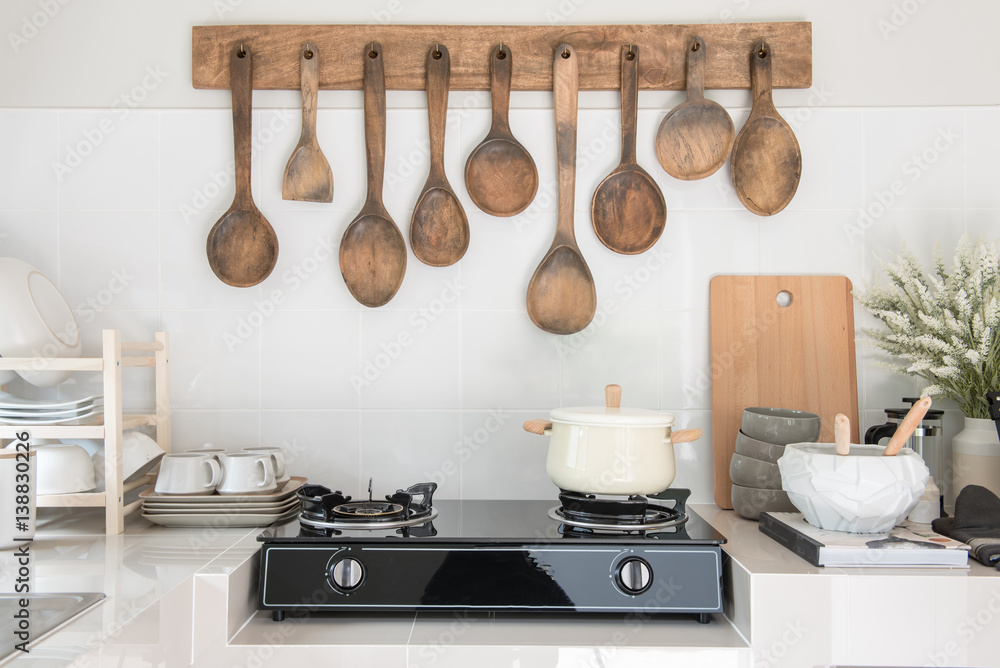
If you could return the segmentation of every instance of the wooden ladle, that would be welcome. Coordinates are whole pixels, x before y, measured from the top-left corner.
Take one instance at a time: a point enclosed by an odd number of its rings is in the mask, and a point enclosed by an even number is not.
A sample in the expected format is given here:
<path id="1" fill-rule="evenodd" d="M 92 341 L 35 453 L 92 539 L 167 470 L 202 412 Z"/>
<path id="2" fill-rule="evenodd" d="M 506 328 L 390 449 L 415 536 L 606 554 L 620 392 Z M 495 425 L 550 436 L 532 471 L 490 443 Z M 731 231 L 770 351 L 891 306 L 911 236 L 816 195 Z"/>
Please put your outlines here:
<path id="1" fill-rule="evenodd" d="M 462 258 L 468 247 L 470 234 L 468 221 L 464 209 L 450 185 L 446 176 L 444 165 L 444 146 L 450 73 L 450 58 L 447 48 L 437 44 L 428 51 L 426 62 L 427 94 L 430 152 L 430 171 L 422 192 L 413 211 L 410 229 L 410 243 L 415 256 L 426 264 L 439 267 L 453 264 Z"/>
<path id="2" fill-rule="evenodd" d="M 932 400 L 930 396 L 925 396 L 915 403 L 907 413 L 903 420 L 898 427 L 883 452 L 883 456 L 895 456 L 903 447 L 925 416 L 932 404 Z"/>
<path id="3" fill-rule="evenodd" d="M 737 195 L 746 208 L 756 214 L 765 216 L 777 213 L 784 209 L 793 198 L 800 180 L 802 161 L 800 148 L 792 130 L 777 112 L 773 104 L 771 92 L 772 75 L 771 71 L 772 51 L 766 42 L 758 42 L 751 53 L 751 76 L 753 92 L 753 106 L 749 117 L 737 136 L 734 145 L 731 165 L 733 182 Z"/>
<path id="4" fill-rule="evenodd" d="M 553 69 L 558 173 L 558 219 L 556 233 L 549 250 L 533 274 L 527 290 L 527 311 L 534 324 L 545 331 L 555 334 L 567 335 L 581 331 L 591 322 L 596 312 L 596 291 L 593 277 L 576 242 L 574 228 L 574 200 L 575 192 L 578 96 L 578 60 L 572 45 L 562 44 L 555 49 Z"/>
<path id="5" fill-rule="evenodd" d="M 207 256 L 212 270 L 221 281 L 235 287 L 248 287 L 256 285 L 266 279 L 275 266 L 278 253 L 277 234 L 253 202 L 251 184 L 252 86 L 252 59 L 250 45 L 237 43 L 232 50 L 230 69 L 232 97 L 235 165 L 235 194 L 233 203 L 227 211 L 212 227 L 207 238 Z"/>
<path id="6" fill-rule="evenodd" d="M 382 194 L 385 160 L 386 115 L 383 53 L 380 44 L 373 43 L 364 49 L 364 93 L 366 150 L 368 176 L 366 201 L 358 215 L 348 226 L 341 241 L 339 257 L 341 271 L 348 289 L 361 304 L 371 307 L 382 306 L 392 299 L 402 283 L 406 266 L 406 248 L 401 232 L 389 215 L 382 202 Z"/>
<path id="7" fill-rule="evenodd" d="M 300 71 L 302 102 L 302 126 L 300 138 L 286 165 L 282 185 L 282 199 L 289 200 L 320 202 L 333 202 L 333 176 L 330 166 L 319 145 L 316 133 L 317 109 L 317 100 L 319 81 L 319 53 L 315 44 L 307 43 L 302 46 L 300 54 Z"/>
<path id="8" fill-rule="evenodd" d="M 499 45 L 494 47 L 490 55 L 491 75 L 492 125 L 487 135 L 471 153 L 466 164 L 465 181 L 471 199 L 479 209 L 493 216 L 504 217 L 514 216 L 525 210 L 534 198 L 538 188 L 538 172 L 531 155 L 513 136 L 509 123 L 509 103 L 511 87 L 513 54 L 508 45 Z"/>
<path id="9" fill-rule="evenodd" d="M 653 246 L 662 234 L 665 224 L 667 212 L 663 195 L 653 178 L 637 164 L 636 149 L 639 47 L 624 45 L 621 52 L 621 91 L 622 153 L 620 165 L 601 182 L 593 195 L 591 212 L 593 227 L 598 237 L 609 249 L 622 254 L 636 254 L 644 252 Z"/>
<path id="10" fill-rule="evenodd" d="M 716 172 L 729 158 L 735 136 L 734 125 L 727 111 L 721 105 L 704 97 L 704 74 L 706 51 L 704 40 L 696 36 L 692 40 L 687 51 L 686 70 L 687 99 L 668 113 L 661 122 L 656 137 L 656 151 L 658 160 L 665 171 L 675 178 L 683 180 L 695 180 L 705 178 Z"/>

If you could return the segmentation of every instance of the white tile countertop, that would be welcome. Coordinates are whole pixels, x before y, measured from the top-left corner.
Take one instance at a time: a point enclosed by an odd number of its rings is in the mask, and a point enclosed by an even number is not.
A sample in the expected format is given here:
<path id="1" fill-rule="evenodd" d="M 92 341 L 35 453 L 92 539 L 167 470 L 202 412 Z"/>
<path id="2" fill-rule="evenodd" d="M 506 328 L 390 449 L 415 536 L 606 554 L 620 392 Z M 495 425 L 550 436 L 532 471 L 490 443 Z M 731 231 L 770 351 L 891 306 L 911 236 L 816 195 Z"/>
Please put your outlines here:
<path id="1" fill-rule="evenodd" d="M 996 666 L 1000 647 L 1000 573 L 975 563 L 970 569 L 839 569 L 814 567 L 759 532 L 756 524 L 709 504 L 694 508 L 728 538 L 726 566 L 727 616 L 715 615 L 708 626 L 684 618 L 640 619 L 606 615 L 427 614 L 290 616 L 280 624 L 256 610 L 256 529 L 166 529 L 132 516 L 121 536 L 104 536 L 100 513 L 44 511 L 31 549 L 33 593 L 96 591 L 107 593 L 107 600 L 45 638 L 30 644 L 31 654 L 18 659 L 18 666 L 236 665 L 252 667 L 310 661 L 336 666 L 548 666 L 557 667 L 685 665 L 713 666 L 912 665 Z M 0 591 L 13 591 L 14 555 L 0 551 Z"/>

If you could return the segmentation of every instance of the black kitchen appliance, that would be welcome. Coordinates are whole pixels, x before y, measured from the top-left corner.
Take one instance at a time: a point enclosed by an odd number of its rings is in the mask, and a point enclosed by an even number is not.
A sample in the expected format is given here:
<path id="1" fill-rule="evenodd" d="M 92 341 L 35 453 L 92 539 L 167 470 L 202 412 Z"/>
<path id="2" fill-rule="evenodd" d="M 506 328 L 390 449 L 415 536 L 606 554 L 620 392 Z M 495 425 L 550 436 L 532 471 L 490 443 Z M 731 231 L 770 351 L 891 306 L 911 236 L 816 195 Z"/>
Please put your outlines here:
<path id="1" fill-rule="evenodd" d="M 994 420 L 997 426 L 998 436 L 1000 438 L 1000 392 L 989 392 L 986 396 L 987 401 L 989 404 L 990 417 Z"/>
<path id="2" fill-rule="evenodd" d="M 306 485 L 298 492 L 304 506 L 297 523 L 266 530 L 261 536 L 258 604 L 279 622 L 289 612 L 506 611 L 510 612 L 691 613 L 703 624 L 722 609 L 721 535 L 685 505 L 689 490 L 671 490 L 651 497 L 603 498 L 563 491 L 558 507 L 551 501 L 521 500 L 474 500 L 433 502 L 434 483 L 422 483 L 377 500 L 358 501 L 319 485 Z"/>

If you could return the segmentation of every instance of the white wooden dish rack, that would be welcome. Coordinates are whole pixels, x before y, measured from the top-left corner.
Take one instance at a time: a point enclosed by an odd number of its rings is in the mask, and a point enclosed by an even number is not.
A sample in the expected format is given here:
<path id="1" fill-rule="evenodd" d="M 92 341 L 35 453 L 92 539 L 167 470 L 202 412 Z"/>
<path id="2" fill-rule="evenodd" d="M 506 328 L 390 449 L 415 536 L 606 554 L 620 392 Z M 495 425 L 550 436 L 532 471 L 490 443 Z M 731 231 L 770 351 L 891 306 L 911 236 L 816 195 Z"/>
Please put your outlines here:
<path id="1" fill-rule="evenodd" d="M 125 493 L 155 483 L 156 475 L 151 473 L 127 483 L 123 482 L 122 459 L 122 440 L 124 431 L 141 426 L 155 426 L 157 444 L 168 453 L 171 449 L 171 417 L 169 405 L 169 333 L 157 332 L 152 342 L 122 342 L 120 330 L 103 330 L 103 353 L 101 357 L 57 358 L 0 358 L 0 370 L 22 370 L 37 369 L 41 365 L 50 370 L 97 371 L 103 374 L 104 414 L 87 423 L 79 425 L 0 425 L 0 440 L 15 439 L 18 433 L 29 431 L 31 438 L 73 438 L 100 439 L 104 441 L 105 475 L 105 491 L 37 496 L 36 507 L 105 507 L 106 534 L 121 534 L 124 528 L 124 517 L 140 508 L 141 500 L 124 505 Z M 124 414 L 122 406 L 122 367 L 155 367 L 155 411 L 150 414 Z"/>

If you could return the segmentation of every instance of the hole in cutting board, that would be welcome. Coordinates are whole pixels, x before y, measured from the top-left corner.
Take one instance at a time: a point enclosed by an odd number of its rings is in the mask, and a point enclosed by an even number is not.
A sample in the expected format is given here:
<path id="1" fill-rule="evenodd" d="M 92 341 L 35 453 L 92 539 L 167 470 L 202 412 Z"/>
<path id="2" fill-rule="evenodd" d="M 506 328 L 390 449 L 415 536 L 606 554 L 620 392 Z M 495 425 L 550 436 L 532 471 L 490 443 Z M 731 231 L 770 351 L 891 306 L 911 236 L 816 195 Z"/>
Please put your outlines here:
<path id="1" fill-rule="evenodd" d="M 788 291 L 782 290 L 776 296 L 776 300 L 777 304 L 781 307 L 787 307 L 791 304 L 793 300 L 792 295 Z"/>

